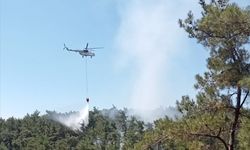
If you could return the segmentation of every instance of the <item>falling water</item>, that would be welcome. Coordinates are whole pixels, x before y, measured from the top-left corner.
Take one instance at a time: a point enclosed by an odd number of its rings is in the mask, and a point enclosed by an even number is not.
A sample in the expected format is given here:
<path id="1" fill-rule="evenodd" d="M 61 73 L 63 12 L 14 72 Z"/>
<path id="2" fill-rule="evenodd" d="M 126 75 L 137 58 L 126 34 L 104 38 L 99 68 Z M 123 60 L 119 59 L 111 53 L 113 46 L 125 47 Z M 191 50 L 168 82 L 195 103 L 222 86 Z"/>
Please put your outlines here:
<path id="1" fill-rule="evenodd" d="M 78 112 L 77 113 L 73 113 L 69 115 L 65 116 L 66 115 L 59 115 L 53 116 L 53 119 L 70 128 L 73 130 L 81 130 L 82 125 L 86 126 L 88 125 L 89 117 L 89 105 L 87 102 L 87 105 Z"/>

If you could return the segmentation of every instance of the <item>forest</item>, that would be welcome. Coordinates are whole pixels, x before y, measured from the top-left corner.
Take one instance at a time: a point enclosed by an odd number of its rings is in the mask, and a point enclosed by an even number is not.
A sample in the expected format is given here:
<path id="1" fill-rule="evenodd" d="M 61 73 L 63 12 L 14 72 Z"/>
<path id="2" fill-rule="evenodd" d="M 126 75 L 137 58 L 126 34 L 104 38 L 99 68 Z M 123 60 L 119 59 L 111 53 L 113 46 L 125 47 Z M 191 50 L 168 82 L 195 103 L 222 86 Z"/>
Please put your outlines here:
<path id="1" fill-rule="evenodd" d="M 249 99 L 250 79 L 250 6 L 243 8 L 239 7 L 236 3 L 231 3 L 227 0 L 212 0 L 208 2 L 204 0 L 200 0 L 199 4 L 202 8 L 201 17 L 196 19 L 192 12 L 188 12 L 187 17 L 179 20 L 179 26 L 186 32 L 188 37 L 196 40 L 198 44 L 202 45 L 209 53 L 207 60 L 207 71 L 202 74 L 195 75 L 196 83 L 194 87 L 197 91 L 195 99 L 187 95 L 180 96 L 180 99 L 176 103 L 175 108 L 181 113 L 181 117 L 175 118 L 170 118 L 167 113 L 165 118 L 158 119 L 151 123 L 145 122 L 134 116 L 129 116 L 126 108 L 120 109 L 113 107 L 109 109 L 101 110 L 94 108 L 89 113 L 89 123 L 85 127 L 84 123 L 80 131 L 74 131 L 51 119 L 52 116 L 58 112 L 49 111 L 44 115 L 40 115 L 38 111 L 27 115 L 21 119 L 12 118 L 4 119 L 0 119 L 0 149 L 31 149 L 29 150 L 37 149 L 42 150 L 53 149 L 64 150 L 62 149 L 107 150 L 164 150 L 168 149 L 185 150 L 222 150 L 220 149 L 230 150 L 239 149 L 246 150 L 250 150 L 250 103 Z M 108 115 L 111 111 L 116 113 L 112 116 Z"/>

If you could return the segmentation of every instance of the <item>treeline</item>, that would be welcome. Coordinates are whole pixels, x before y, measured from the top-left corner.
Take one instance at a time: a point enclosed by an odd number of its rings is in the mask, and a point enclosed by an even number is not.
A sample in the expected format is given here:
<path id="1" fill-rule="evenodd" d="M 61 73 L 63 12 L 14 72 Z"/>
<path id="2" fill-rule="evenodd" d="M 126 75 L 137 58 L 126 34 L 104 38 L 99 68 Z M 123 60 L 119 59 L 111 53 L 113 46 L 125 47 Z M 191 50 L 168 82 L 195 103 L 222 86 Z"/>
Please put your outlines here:
<path id="1" fill-rule="evenodd" d="M 81 131 L 74 131 L 71 129 L 66 127 L 55 121 L 51 120 L 52 116 L 57 112 L 53 112 L 47 111 L 46 115 L 39 116 L 39 112 L 37 111 L 30 115 L 27 115 L 22 119 L 9 118 L 8 120 L 0 119 L 0 150 L 9 149 L 31 149 L 29 150 L 37 149 L 42 150 L 53 149 L 64 150 L 75 149 L 94 150 L 101 149 L 105 150 L 130 149 L 134 149 L 135 144 L 142 140 L 144 134 L 147 129 L 152 129 L 152 124 L 146 124 L 142 121 L 139 120 L 134 117 L 128 117 L 126 109 L 122 110 L 118 110 L 118 109 L 114 107 L 110 109 L 106 109 L 101 111 L 95 108 L 93 111 L 90 111 L 89 118 L 89 124 L 86 126 L 82 125 Z M 71 115 L 69 113 L 65 115 Z M 112 116 L 109 115 L 112 113 Z"/>
<path id="2" fill-rule="evenodd" d="M 157 120 L 153 123 L 146 123 L 137 119 L 136 117 L 128 116 L 126 109 L 120 110 L 114 107 L 113 108 L 102 110 L 95 109 L 89 113 L 89 124 L 86 126 L 82 125 L 81 131 L 75 131 L 56 122 L 50 119 L 57 112 L 52 112 L 48 111 L 46 115 L 40 116 L 38 111 L 37 111 L 30 115 L 28 114 L 22 119 L 9 118 L 5 120 L 0 118 L 0 149 L 3 150 L 33 149 L 40 150 L 46 150 L 50 149 L 57 150 L 83 150 L 117 150 L 122 149 L 126 150 L 141 149 L 154 149 L 158 150 L 173 149 L 223 149 L 223 145 L 220 141 L 213 137 L 199 136 L 195 135 L 192 130 L 196 128 L 196 127 L 203 128 L 204 132 L 202 133 L 209 132 L 206 134 L 216 134 L 218 125 L 215 120 L 206 125 L 207 121 L 202 114 L 196 114 L 199 116 L 199 120 L 193 121 L 191 125 L 190 122 L 191 118 L 195 120 L 195 114 L 185 116 L 184 118 L 175 119 L 171 119 L 167 117 Z M 244 118 L 241 123 L 241 127 L 237 135 L 237 149 L 250 149 L 250 119 Z M 203 116 L 205 120 L 200 120 Z M 225 132 L 223 129 L 221 133 Z M 246 110 L 249 114 L 250 111 Z"/>

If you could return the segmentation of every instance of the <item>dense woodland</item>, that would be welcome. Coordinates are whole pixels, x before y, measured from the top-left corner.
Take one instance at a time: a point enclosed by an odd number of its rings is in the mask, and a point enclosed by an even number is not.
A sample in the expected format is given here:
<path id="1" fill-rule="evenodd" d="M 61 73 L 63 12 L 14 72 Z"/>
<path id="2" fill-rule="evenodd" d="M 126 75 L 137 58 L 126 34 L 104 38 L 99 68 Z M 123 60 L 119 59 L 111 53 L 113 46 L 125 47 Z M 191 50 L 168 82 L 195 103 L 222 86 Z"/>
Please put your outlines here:
<path id="1" fill-rule="evenodd" d="M 134 144 L 138 142 L 142 139 L 145 127 L 148 128 L 152 128 L 152 124 L 148 127 L 141 121 L 138 120 L 134 117 L 128 117 L 126 114 L 126 110 L 119 110 L 114 107 L 113 108 L 106 110 L 101 111 L 95 108 L 93 111 L 90 111 L 89 118 L 89 124 L 85 127 L 83 124 L 81 131 L 74 131 L 56 122 L 51 119 L 56 112 L 47 111 L 47 115 L 39 116 L 39 112 L 37 111 L 30 115 L 26 115 L 23 119 L 10 118 L 6 120 L 0 119 L 0 127 L 1 131 L 0 136 L 0 149 L 32 149 L 30 150 L 39 149 L 56 149 L 60 150 L 67 149 L 90 149 L 88 150 L 102 149 L 112 150 L 120 149 L 121 146 L 125 149 L 133 148 Z M 108 114 L 116 112 L 112 116 Z M 69 113 L 64 115 L 71 115 Z"/>
<path id="2" fill-rule="evenodd" d="M 227 2 L 229 0 L 213 0 L 209 1 L 201 0 L 199 2 L 202 8 L 202 16 L 196 20 L 191 10 L 188 14 L 186 19 L 179 19 L 179 26 L 186 31 L 189 37 L 197 40 L 197 43 L 203 45 L 210 55 L 207 59 L 207 70 L 204 74 L 195 76 L 197 81 L 194 86 L 197 90 L 196 98 L 192 99 L 187 95 L 183 96 L 176 102 L 176 107 L 183 117 L 179 118 L 171 118 L 166 117 L 155 121 L 152 124 L 141 121 L 135 117 L 128 116 L 126 110 L 119 110 L 114 107 L 106 111 L 116 111 L 115 115 L 112 117 L 95 108 L 90 112 L 89 123 L 86 127 L 82 125 L 82 131 L 76 132 L 50 119 L 50 115 L 57 112 L 49 112 L 45 115 L 39 116 L 38 111 L 21 119 L 10 118 L 6 120 L 0 118 L 0 149 L 80 149 L 91 150 L 100 149 L 104 150 L 131 149 L 154 149 L 158 150 L 169 149 L 215 149 L 223 149 L 230 150 L 237 149 L 250 150 L 250 101 L 249 97 L 250 81 L 250 39 L 250 7 L 241 8 L 236 4 Z"/>
<path id="3" fill-rule="evenodd" d="M 215 138 L 211 137 L 198 137 L 190 135 L 191 131 L 187 128 L 191 128 L 181 119 L 173 118 L 171 119 L 167 117 L 157 120 L 153 123 L 146 123 L 132 116 L 127 116 L 127 109 L 120 110 L 114 107 L 112 108 L 103 110 L 99 110 L 95 108 L 90 112 L 89 119 L 89 123 L 85 128 L 83 124 L 81 131 L 74 131 L 51 119 L 57 112 L 47 111 L 47 114 L 41 116 L 38 111 L 26 116 L 22 119 L 9 118 L 6 120 L 0 119 L 0 150 L 15 149 L 38 149 L 44 150 L 51 149 L 66 150 L 71 149 L 96 150 L 101 149 L 105 150 L 130 149 L 157 149 L 155 150 L 172 149 L 223 149 L 223 144 Z M 237 135 L 237 149 L 249 149 L 250 145 L 250 137 L 249 133 L 250 129 L 250 119 L 244 118 L 241 123 L 241 127 Z M 198 126 L 205 131 L 208 126 L 204 125 L 204 127 L 200 125 L 205 124 L 205 120 L 193 121 L 191 126 L 194 128 Z M 206 134 L 213 134 L 216 127 L 209 125 L 210 131 Z M 65 115 L 70 115 L 70 113 L 66 113 Z"/>

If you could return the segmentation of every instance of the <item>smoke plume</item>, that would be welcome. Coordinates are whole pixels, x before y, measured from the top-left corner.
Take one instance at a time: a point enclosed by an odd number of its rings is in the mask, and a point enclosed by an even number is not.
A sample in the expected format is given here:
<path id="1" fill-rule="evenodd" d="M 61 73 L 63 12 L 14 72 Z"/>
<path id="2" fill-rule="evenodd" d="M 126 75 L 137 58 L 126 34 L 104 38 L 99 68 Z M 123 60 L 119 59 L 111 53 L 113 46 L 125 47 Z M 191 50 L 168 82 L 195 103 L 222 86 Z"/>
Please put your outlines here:
<path id="1" fill-rule="evenodd" d="M 167 61 L 167 55 L 170 55 L 173 45 L 171 45 L 171 41 L 167 41 L 172 34 L 171 29 L 167 30 L 168 27 L 170 27 L 167 16 L 167 10 L 165 2 L 160 0 L 156 2 L 150 1 L 145 1 L 140 0 L 136 1 L 131 1 L 129 3 L 121 14 L 121 24 L 118 32 L 117 41 L 117 45 L 120 51 L 120 55 L 122 60 L 121 65 L 127 65 L 133 63 L 133 68 L 138 71 L 132 73 L 135 75 L 134 83 L 132 86 L 131 93 L 130 104 L 134 107 L 138 109 L 145 109 L 154 108 L 158 107 L 161 103 L 165 94 L 162 89 L 166 89 L 162 83 L 164 78 L 164 73 Z"/>
<path id="2" fill-rule="evenodd" d="M 117 64 L 119 64 L 119 68 L 123 69 L 127 67 L 132 71 L 133 84 L 131 85 L 130 98 L 129 103 L 131 108 L 135 109 L 138 114 L 148 115 L 143 112 L 150 112 L 163 106 L 168 101 L 168 93 L 171 88 L 167 83 L 166 79 L 168 70 L 168 62 L 172 55 L 175 54 L 177 49 L 181 49 L 181 46 L 185 45 L 181 40 L 183 36 L 178 25 L 178 18 L 176 14 L 182 8 L 178 8 L 177 2 L 170 2 L 166 0 L 130 0 L 124 5 L 119 6 L 121 22 L 117 33 L 116 42 L 116 47 L 119 51 Z M 153 114 L 147 114 L 152 116 L 151 118 L 146 116 L 148 120 L 152 120 Z M 158 114 L 155 119 L 162 115 Z M 176 11 L 175 15 L 172 14 Z"/>

